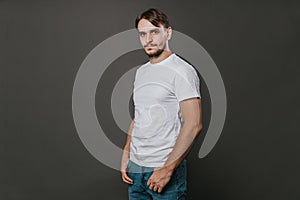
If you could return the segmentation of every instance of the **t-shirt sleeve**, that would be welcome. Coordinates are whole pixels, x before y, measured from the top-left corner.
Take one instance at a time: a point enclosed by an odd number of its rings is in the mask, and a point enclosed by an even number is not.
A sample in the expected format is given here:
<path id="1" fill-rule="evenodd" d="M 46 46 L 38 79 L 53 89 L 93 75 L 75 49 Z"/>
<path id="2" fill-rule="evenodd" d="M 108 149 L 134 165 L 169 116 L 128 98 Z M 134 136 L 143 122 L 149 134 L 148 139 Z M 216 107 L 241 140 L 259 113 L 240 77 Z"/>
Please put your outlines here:
<path id="1" fill-rule="evenodd" d="M 186 99 L 198 97 L 201 98 L 200 91 L 200 81 L 198 76 L 194 68 L 190 69 L 188 69 L 188 70 L 182 73 L 183 72 L 177 72 L 175 76 L 175 94 L 179 102 Z"/>

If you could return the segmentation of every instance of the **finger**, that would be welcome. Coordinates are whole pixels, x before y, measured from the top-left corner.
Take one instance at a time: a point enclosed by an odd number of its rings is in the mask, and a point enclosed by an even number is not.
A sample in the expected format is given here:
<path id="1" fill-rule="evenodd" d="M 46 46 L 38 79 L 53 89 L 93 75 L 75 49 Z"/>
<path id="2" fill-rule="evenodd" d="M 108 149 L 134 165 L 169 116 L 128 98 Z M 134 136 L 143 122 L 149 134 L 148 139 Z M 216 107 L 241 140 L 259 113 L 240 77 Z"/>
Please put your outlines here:
<path id="1" fill-rule="evenodd" d="M 123 180 L 127 182 L 128 183 L 133 184 L 133 180 L 128 176 L 126 172 L 122 173 L 122 176 Z"/>
<path id="2" fill-rule="evenodd" d="M 147 182 L 147 184 L 149 187 L 151 183 L 153 184 L 157 184 L 156 183 L 155 179 L 154 181 L 155 177 L 153 177 L 153 173 L 149 178 Z"/>
<path id="3" fill-rule="evenodd" d="M 133 184 L 133 180 L 127 176 L 123 177 L 131 184 Z"/>
<path id="4" fill-rule="evenodd" d="M 155 193 L 158 189 L 158 186 L 156 185 L 154 185 L 153 190 Z"/>
<path id="5" fill-rule="evenodd" d="M 133 180 L 129 177 L 127 175 L 123 177 L 130 183 L 133 184 Z"/>
<path id="6" fill-rule="evenodd" d="M 150 183 L 149 188 L 151 190 L 153 190 L 154 184 L 152 183 Z"/>
<path id="7" fill-rule="evenodd" d="M 160 193 L 162 192 L 163 187 L 159 187 L 157 192 Z"/>
<path id="8" fill-rule="evenodd" d="M 130 184 L 129 180 L 128 182 L 123 176 L 122 178 L 123 182 L 129 184 Z"/>
<path id="9" fill-rule="evenodd" d="M 127 178 L 122 176 L 122 180 L 126 183 L 131 184 L 133 184 L 133 181 L 131 179 L 127 179 Z"/>
<path id="10" fill-rule="evenodd" d="M 151 181 L 151 177 L 150 177 L 147 182 L 147 186 L 149 187 L 151 183 L 152 179 Z"/>

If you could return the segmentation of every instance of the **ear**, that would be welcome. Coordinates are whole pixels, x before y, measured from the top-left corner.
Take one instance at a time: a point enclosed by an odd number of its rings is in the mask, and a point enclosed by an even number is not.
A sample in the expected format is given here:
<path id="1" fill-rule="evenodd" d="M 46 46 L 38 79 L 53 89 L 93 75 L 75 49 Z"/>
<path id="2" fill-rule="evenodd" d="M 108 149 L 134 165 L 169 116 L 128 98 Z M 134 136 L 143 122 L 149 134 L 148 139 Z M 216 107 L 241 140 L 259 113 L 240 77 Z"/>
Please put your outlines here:
<path id="1" fill-rule="evenodd" d="M 167 29 L 167 40 L 170 40 L 172 36 L 172 29 L 173 28 L 169 27 Z"/>

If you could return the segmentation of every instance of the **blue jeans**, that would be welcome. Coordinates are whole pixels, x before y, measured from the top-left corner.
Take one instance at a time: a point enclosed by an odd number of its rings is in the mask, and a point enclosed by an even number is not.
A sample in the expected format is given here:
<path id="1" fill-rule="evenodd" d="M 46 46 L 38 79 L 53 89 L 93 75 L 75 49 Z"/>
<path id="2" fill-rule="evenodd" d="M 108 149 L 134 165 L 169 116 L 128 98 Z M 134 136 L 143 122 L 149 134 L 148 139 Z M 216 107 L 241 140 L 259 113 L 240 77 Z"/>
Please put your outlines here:
<path id="1" fill-rule="evenodd" d="M 163 189 L 161 193 L 155 192 L 147 187 L 147 182 L 150 176 L 152 175 L 154 168 L 140 166 L 133 162 L 129 161 L 127 169 L 129 177 L 133 180 L 133 184 L 129 186 L 128 190 L 129 200 L 185 200 L 187 187 L 186 186 L 186 160 L 183 160 L 181 164 L 175 169 L 170 180 L 167 184 Z"/>

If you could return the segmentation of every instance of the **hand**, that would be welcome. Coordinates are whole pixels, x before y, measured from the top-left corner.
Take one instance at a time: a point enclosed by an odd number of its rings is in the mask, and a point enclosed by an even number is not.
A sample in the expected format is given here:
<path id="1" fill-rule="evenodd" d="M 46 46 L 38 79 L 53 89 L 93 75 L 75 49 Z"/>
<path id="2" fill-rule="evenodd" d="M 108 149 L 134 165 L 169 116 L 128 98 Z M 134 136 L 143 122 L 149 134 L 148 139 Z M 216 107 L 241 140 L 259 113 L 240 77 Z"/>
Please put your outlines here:
<path id="1" fill-rule="evenodd" d="M 127 175 L 126 169 L 128 165 L 129 159 L 129 152 L 125 150 L 123 150 L 123 152 L 121 164 L 121 173 L 123 182 L 130 184 L 133 184 L 133 180 Z"/>
<path id="2" fill-rule="evenodd" d="M 150 177 L 147 183 L 149 189 L 154 191 L 160 193 L 170 180 L 172 175 L 173 171 L 166 167 L 161 167 L 163 168 L 156 168 Z"/>

